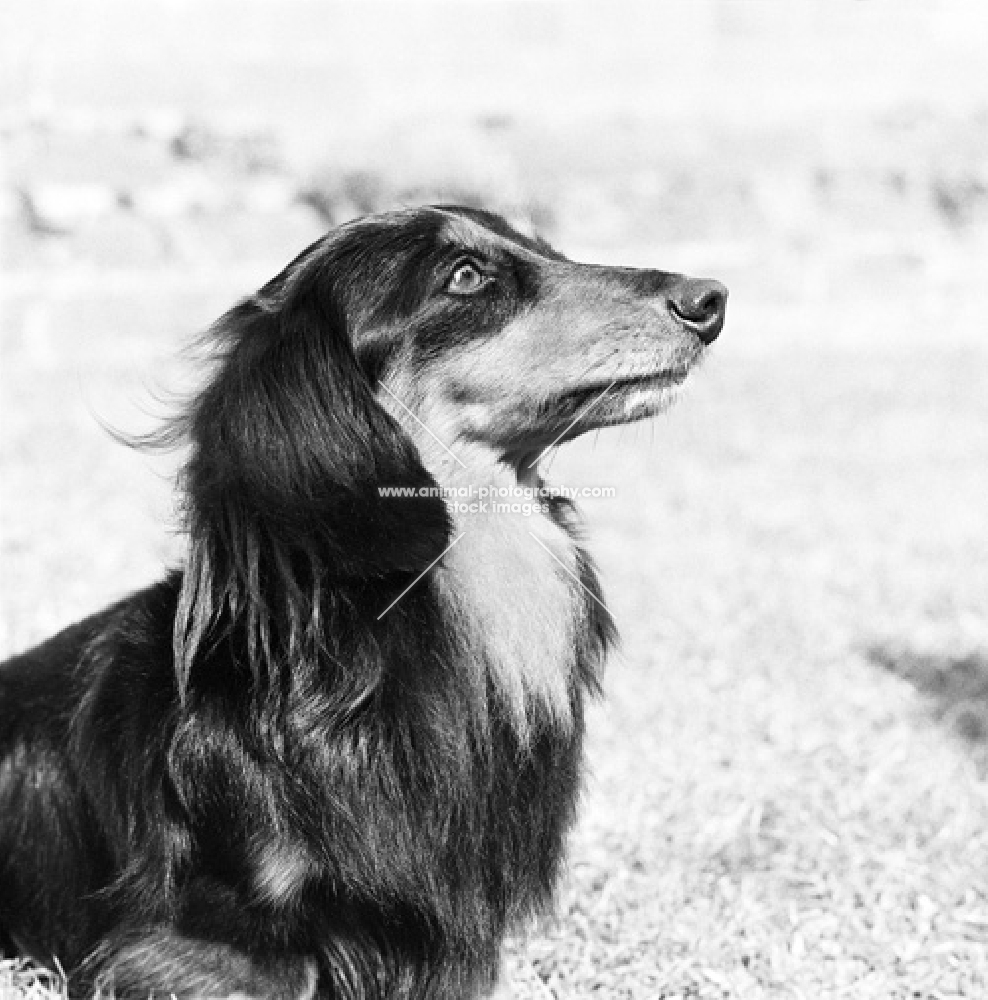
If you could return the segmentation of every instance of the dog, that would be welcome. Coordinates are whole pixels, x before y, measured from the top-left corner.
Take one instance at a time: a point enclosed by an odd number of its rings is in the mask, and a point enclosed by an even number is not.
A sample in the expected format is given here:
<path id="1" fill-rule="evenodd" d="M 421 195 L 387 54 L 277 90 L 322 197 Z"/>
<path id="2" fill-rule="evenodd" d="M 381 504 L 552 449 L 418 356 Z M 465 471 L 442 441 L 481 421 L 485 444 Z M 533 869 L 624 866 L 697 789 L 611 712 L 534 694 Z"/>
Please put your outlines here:
<path id="1" fill-rule="evenodd" d="M 66 970 L 74 996 L 112 990 L 121 999 L 208 997 L 461 1000 L 494 991 L 505 931 L 549 904 L 579 792 L 585 699 L 597 691 L 603 660 L 615 634 L 572 503 L 544 488 L 537 462 L 544 451 L 594 428 L 643 419 L 664 410 L 723 325 L 727 293 L 721 284 L 663 272 L 575 263 L 490 212 L 436 205 L 358 219 L 325 235 L 209 330 L 213 361 L 202 390 L 145 445 L 189 447 L 180 480 L 189 545 L 185 567 L 4 663 L 0 669 L 0 930 L 19 952 Z M 458 498 L 533 495 L 532 511 Z"/>

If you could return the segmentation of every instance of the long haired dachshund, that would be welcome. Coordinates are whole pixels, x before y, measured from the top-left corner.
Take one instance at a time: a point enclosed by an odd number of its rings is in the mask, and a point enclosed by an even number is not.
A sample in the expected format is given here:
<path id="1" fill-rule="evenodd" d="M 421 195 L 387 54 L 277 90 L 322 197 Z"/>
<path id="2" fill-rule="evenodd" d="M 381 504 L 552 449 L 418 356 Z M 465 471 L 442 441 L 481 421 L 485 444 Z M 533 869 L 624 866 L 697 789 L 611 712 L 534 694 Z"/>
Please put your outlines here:
<path id="1" fill-rule="evenodd" d="M 65 969 L 77 996 L 100 987 L 125 999 L 218 997 L 461 1000 L 494 990 L 505 930 L 548 903 L 580 784 L 584 699 L 595 690 L 613 629 L 570 502 L 548 495 L 532 513 L 449 499 L 485 489 L 540 489 L 537 460 L 544 449 L 598 427 L 642 419 L 663 409 L 724 323 L 725 288 L 663 272 L 576 264 L 486 212 L 438 206 L 360 219 L 329 233 L 213 326 L 215 365 L 204 388 L 158 440 L 190 446 L 181 481 L 189 548 L 186 566 L 0 667 L 0 931 L 16 950 Z"/>

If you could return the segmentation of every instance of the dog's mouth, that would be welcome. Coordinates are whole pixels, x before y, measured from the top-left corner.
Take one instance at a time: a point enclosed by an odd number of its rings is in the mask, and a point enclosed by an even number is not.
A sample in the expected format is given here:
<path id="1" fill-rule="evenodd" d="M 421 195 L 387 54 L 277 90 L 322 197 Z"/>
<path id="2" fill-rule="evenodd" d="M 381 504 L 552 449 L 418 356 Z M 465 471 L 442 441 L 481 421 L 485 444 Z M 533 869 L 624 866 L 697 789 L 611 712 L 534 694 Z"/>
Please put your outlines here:
<path id="1" fill-rule="evenodd" d="M 505 455 L 505 460 L 523 470 L 531 464 L 531 456 L 537 456 L 547 448 L 571 441 L 589 431 L 646 419 L 665 411 L 675 402 L 679 388 L 687 378 L 691 365 L 685 364 L 652 373 L 618 377 L 606 382 L 602 380 L 569 389 L 555 395 L 541 405 L 535 426 L 519 437 Z"/>
<path id="2" fill-rule="evenodd" d="M 616 378 L 606 383 L 602 381 L 569 390 L 558 396 L 556 402 L 563 408 L 595 407 L 598 403 L 604 403 L 608 397 L 615 400 L 637 391 L 663 390 L 680 385 L 684 382 L 689 372 L 686 365 L 656 373 Z"/>
<path id="3" fill-rule="evenodd" d="M 619 377 L 607 382 L 601 381 L 567 390 L 553 398 L 546 408 L 553 421 L 569 424 L 559 440 L 570 440 L 589 430 L 648 418 L 665 410 L 676 398 L 676 391 L 688 377 L 689 366 L 684 365 L 649 374 Z"/>

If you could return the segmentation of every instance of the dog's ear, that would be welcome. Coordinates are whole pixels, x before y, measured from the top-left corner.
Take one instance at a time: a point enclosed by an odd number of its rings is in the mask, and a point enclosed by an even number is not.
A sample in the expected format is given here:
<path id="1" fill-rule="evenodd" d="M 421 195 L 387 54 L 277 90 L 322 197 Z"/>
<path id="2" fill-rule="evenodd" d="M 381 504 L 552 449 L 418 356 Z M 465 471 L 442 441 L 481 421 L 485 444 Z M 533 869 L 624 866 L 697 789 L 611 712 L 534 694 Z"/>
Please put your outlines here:
<path id="1" fill-rule="evenodd" d="M 217 372 L 188 412 L 185 427 L 192 449 L 183 477 L 192 547 L 175 631 L 180 673 L 188 671 L 200 641 L 222 619 L 250 618 L 251 655 L 275 642 L 292 646 L 318 622 L 320 594 L 338 583 L 420 572 L 440 556 L 449 541 L 450 523 L 436 482 L 424 468 L 414 444 L 377 401 L 355 358 L 344 306 L 325 271 L 302 260 L 223 317 L 211 331 L 219 354 Z M 421 495 L 381 496 L 380 487 L 398 487 Z"/>

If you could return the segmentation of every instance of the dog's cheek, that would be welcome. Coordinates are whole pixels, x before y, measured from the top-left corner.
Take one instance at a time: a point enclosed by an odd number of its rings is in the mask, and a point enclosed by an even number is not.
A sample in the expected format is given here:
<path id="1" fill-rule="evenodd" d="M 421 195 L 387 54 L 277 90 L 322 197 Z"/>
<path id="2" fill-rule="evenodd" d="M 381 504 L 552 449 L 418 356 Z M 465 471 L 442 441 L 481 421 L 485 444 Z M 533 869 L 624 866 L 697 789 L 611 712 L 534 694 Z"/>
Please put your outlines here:
<path id="1" fill-rule="evenodd" d="M 448 415 L 445 422 L 457 426 L 466 438 L 489 440 L 512 438 L 537 423 L 545 400 L 551 395 L 553 380 L 547 376 L 552 354 L 522 342 L 520 336 L 511 340 L 503 336 L 474 344 L 452 356 L 444 367 L 437 397 Z"/>

